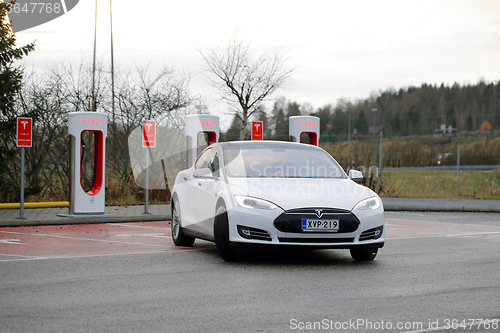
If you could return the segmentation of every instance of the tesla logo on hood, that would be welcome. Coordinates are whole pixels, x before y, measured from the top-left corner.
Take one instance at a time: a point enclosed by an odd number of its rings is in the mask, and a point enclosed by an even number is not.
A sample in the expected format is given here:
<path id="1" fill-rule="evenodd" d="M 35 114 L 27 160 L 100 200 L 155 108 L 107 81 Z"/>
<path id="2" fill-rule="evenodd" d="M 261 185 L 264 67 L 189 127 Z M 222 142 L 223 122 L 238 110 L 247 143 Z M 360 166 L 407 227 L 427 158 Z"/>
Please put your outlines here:
<path id="1" fill-rule="evenodd" d="M 321 218 L 323 215 L 323 210 L 321 209 L 316 209 L 315 212 L 316 210 L 316 214 L 318 218 Z"/>

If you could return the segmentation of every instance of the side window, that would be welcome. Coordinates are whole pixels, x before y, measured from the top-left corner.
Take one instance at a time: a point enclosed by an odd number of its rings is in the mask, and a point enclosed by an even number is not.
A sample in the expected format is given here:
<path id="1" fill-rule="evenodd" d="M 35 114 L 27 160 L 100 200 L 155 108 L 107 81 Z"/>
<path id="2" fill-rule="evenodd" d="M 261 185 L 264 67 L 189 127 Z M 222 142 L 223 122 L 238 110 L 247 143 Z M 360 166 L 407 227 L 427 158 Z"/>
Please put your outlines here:
<path id="1" fill-rule="evenodd" d="M 210 159 L 210 155 L 211 157 L 210 151 L 213 149 L 207 149 L 199 156 L 195 164 L 195 169 L 207 168 L 209 167 Z"/>
<path id="2" fill-rule="evenodd" d="M 220 177 L 220 170 L 219 157 L 218 153 L 215 153 L 215 155 L 211 161 L 210 166 L 210 168 L 212 172 L 215 176 Z"/>
<path id="3" fill-rule="evenodd" d="M 199 156 L 199 157 L 195 164 L 195 169 L 208 168 L 210 169 L 215 176 L 220 177 L 220 169 L 219 156 L 215 148 L 210 148 L 206 150 Z"/>

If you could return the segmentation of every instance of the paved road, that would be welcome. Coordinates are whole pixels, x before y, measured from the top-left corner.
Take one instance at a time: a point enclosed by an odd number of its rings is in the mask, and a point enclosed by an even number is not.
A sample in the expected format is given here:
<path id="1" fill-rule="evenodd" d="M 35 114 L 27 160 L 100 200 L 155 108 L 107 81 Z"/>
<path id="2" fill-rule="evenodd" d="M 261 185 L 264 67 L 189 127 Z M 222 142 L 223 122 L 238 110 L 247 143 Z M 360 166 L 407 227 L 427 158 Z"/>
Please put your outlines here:
<path id="1" fill-rule="evenodd" d="M 221 260 L 213 244 L 197 241 L 191 250 L 171 247 L 168 222 L 144 223 L 14 228 L 0 228 L 0 246 L 0 332 L 6 332 L 145 332 L 312 332 L 315 324 L 335 332 L 387 332 L 430 331 L 429 327 L 440 326 L 439 332 L 495 332 L 490 323 L 489 330 L 475 322 L 470 330 L 445 330 L 446 320 L 470 323 L 469 319 L 500 319 L 500 290 L 498 254 L 500 247 L 500 214 L 387 212 L 387 244 L 372 263 L 359 263 L 352 261 L 348 252 L 343 250 L 299 251 L 271 251 L 256 253 L 247 262 L 229 264 Z"/>

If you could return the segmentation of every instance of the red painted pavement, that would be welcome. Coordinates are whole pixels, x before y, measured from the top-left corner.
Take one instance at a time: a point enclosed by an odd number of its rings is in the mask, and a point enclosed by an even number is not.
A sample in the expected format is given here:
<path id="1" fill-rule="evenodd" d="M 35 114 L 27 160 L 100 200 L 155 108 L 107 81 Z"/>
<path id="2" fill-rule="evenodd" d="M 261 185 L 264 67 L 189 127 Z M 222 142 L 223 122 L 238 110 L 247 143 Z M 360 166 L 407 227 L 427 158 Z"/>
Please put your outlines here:
<path id="1" fill-rule="evenodd" d="M 0 228 L 0 261 L 2 255 L 13 256 L 19 256 L 19 259 L 30 258 L 47 258 L 126 254 L 133 253 L 153 253 L 171 251 L 200 250 L 214 247 L 213 243 L 197 240 L 193 247 L 176 247 L 171 240 L 170 221 L 162 222 L 114 223 L 102 224 L 76 225 L 24 227 L 8 227 Z M 393 219 L 386 219 L 386 239 L 451 236 L 500 233 L 500 227 L 491 226 L 443 223 L 403 220 Z"/>
<path id="2" fill-rule="evenodd" d="M 210 243 L 197 240 L 194 247 L 178 247 L 173 244 L 171 237 L 170 221 L 158 222 L 118 223 L 79 225 L 20 227 L 10 227 L 0 228 L 0 255 L 9 255 L 41 258 L 62 257 L 72 257 L 102 255 L 109 255 L 133 253 L 149 253 L 171 251 L 194 250 L 206 248 Z"/>

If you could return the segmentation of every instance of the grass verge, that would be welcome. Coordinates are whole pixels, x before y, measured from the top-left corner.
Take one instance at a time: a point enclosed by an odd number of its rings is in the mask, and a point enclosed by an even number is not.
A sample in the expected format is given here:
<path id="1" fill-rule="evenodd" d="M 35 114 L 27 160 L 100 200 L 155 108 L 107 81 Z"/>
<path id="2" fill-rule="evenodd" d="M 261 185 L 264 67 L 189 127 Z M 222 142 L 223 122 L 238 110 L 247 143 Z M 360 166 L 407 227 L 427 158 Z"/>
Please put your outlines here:
<path id="1" fill-rule="evenodd" d="M 459 195 L 457 195 L 457 173 L 454 171 L 414 171 L 410 170 L 392 171 L 383 172 L 382 179 L 382 188 L 381 195 L 388 197 L 409 197 L 432 198 L 491 199 L 500 199 L 500 169 L 490 171 L 464 171 L 460 173 L 459 184 Z"/>

